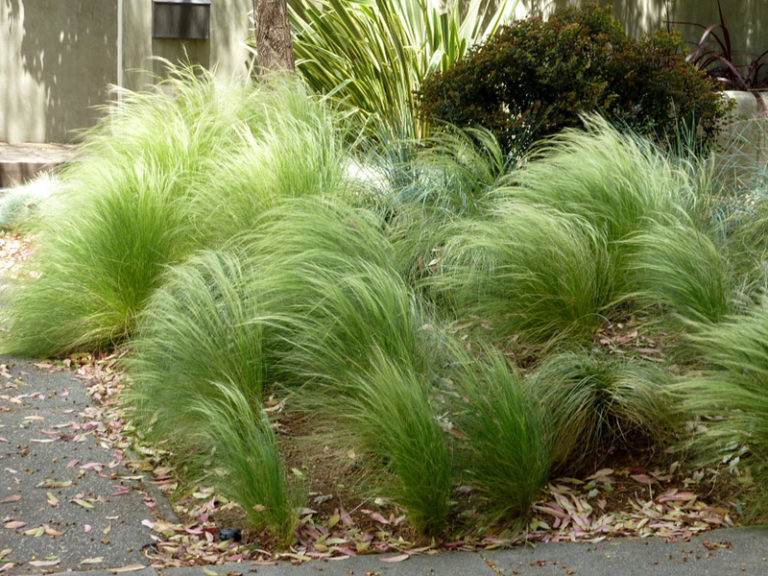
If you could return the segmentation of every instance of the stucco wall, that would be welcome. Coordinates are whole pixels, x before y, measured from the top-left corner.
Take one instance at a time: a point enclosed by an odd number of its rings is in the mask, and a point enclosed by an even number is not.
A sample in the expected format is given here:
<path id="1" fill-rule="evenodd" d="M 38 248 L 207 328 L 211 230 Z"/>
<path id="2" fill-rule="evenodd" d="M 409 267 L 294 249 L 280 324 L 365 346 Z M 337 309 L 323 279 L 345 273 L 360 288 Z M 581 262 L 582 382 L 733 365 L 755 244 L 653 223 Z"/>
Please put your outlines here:
<path id="1" fill-rule="evenodd" d="M 78 132 L 93 125 L 102 112 L 98 109 L 113 97 L 109 86 L 118 84 L 118 8 L 122 4 L 123 40 L 122 44 L 123 86 L 134 90 L 147 88 L 153 81 L 153 73 L 162 75 L 165 67 L 152 57 L 159 56 L 172 61 L 185 60 L 185 48 L 189 61 L 216 68 L 218 74 L 245 73 L 247 56 L 242 43 L 249 33 L 251 0 L 212 0 L 210 39 L 184 42 L 176 40 L 152 40 L 152 0 L 11 0 L 0 0 L 0 141 L 21 142 L 69 142 L 77 140 Z"/>
<path id="2" fill-rule="evenodd" d="M 0 104 L 0 139 L 14 142 L 33 141 L 69 141 L 75 138 L 77 130 L 91 125 L 100 113 L 93 108 L 107 101 L 109 90 L 108 85 L 116 81 L 116 53 L 117 12 L 115 0 L 0 0 L 0 89 L 2 93 Z"/>
<path id="3" fill-rule="evenodd" d="M 640 36 L 667 26 L 667 22 L 692 22 L 707 26 L 714 23 L 719 23 L 717 0 L 599 0 L 601 4 L 611 5 L 614 14 L 622 23 L 626 32 L 631 35 Z M 768 2 L 764 0 L 720 0 L 730 33 L 734 51 L 741 53 L 758 53 L 768 49 Z M 584 0 L 520 0 L 528 13 L 546 15 L 555 8 L 581 4 Z M 686 40 L 693 42 L 699 39 L 703 30 L 694 26 L 679 24 L 673 24 Z"/>
<path id="4" fill-rule="evenodd" d="M 163 76 L 166 66 L 154 57 L 164 58 L 173 62 L 186 61 L 214 68 L 219 75 L 246 73 L 247 52 L 243 44 L 250 32 L 250 20 L 251 0 L 211 0 L 210 38 L 206 40 L 172 40 L 152 38 L 152 0 L 124 0 L 124 86 L 133 90 L 144 89 L 153 82 L 153 76 Z"/>

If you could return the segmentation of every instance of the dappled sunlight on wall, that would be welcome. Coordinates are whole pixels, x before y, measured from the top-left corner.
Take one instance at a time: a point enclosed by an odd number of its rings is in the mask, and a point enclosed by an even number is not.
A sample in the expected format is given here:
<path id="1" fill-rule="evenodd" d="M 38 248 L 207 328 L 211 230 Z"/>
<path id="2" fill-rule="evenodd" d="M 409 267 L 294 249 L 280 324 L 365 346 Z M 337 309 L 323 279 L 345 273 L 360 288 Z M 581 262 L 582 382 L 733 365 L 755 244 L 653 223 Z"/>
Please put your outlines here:
<path id="1" fill-rule="evenodd" d="M 23 26 L 24 12 L 18 0 L 0 0 L 0 44 L 3 48 L 0 52 L 0 96 L 3 104 L 0 108 L 0 139 L 16 142 L 45 139 L 46 115 L 45 90 L 28 71 L 17 65 L 21 60 L 21 47 L 24 30 Z"/>
<path id="2" fill-rule="evenodd" d="M 77 130 L 90 126 L 101 113 L 95 107 L 106 103 L 109 96 L 109 84 L 116 82 L 116 60 L 117 8 L 114 0 L 3 0 L 11 21 L 16 21 L 19 29 L 12 49 L 20 53 L 23 72 L 34 80 L 45 99 L 44 118 L 44 139 L 48 141 L 69 141 L 75 138 Z M 39 139 L 39 134 L 25 135 L 26 129 L 19 135 L 26 139 Z M 40 117 L 26 111 L 24 118 Z"/>

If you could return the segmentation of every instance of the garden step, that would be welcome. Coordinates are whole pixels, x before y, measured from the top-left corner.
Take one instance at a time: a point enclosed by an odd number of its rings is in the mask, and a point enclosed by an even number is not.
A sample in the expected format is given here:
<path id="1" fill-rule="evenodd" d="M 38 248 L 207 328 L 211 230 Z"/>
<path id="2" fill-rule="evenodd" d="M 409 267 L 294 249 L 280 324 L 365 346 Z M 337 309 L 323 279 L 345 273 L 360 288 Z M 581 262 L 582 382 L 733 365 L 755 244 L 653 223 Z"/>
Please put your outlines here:
<path id="1" fill-rule="evenodd" d="M 28 143 L 14 144 L 6 142 L 0 142 L 0 188 L 6 188 L 26 183 L 31 180 L 41 171 L 50 170 L 60 165 L 72 156 L 75 149 L 73 145 L 49 143 Z"/>

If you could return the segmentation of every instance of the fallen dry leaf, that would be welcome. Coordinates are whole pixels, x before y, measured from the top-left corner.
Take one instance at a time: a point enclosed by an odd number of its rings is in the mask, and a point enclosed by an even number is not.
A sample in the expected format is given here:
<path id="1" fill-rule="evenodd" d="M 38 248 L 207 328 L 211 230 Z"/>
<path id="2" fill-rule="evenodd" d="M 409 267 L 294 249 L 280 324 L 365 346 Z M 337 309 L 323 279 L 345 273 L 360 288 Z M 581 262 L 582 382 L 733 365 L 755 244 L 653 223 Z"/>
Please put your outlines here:
<path id="1" fill-rule="evenodd" d="M 52 560 L 37 560 L 28 562 L 29 565 L 35 567 L 52 567 L 57 565 L 60 563 L 60 559 L 54 559 Z"/>
<path id="2" fill-rule="evenodd" d="M 123 573 L 137 571 L 146 568 L 146 566 L 142 564 L 135 563 L 131 564 L 121 567 L 115 568 L 110 568 L 109 571 L 115 573 Z"/>
<path id="3" fill-rule="evenodd" d="M 411 557 L 407 554 L 396 555 L 398 556 L 385 557 L 381 558 L 381 562 L 394 563 L 401 562 L 406 560 L 410 558 Z"/>

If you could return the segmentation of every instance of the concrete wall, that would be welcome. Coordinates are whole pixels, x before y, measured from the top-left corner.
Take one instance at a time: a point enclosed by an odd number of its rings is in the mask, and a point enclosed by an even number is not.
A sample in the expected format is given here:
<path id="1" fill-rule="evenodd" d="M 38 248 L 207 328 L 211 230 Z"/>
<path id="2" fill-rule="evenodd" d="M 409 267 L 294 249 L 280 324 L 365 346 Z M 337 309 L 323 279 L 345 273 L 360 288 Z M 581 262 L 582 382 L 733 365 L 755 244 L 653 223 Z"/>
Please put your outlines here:
<path id="1" fill-rule="evenodd" d="M 213 67 L 220 76 L 247 73 L 247 51 L 243 45 L 250 32 L 250 12 L 252 8 L 252 0 L 211 0 L 211 11 L 210 38 L 206 40 L 176 40 L 152 38 L 152 0 L 124 0 L 124 86 L 133 90 L 146 89 L 153 81 L 153 76 L 164 76 L 165 66 L 157 57 L 176 62 L 188 61 L 208 67 Z"/>
<path id="2" fill-rule="evenodd" d="M 117 10 L 115 0 L 0 0 L 0 139 L 14 142 L 31 141 L 69 141 L 75 138 L 77 130 L 91 125 L 99 114 L 93 107 L 106 103 L 108 96 L 108 84 L 116 82 L 117 42 Z"/>
<path id="3" fill-rule="evenodd" d="M 69 142 L 77 140 L 78 132 L 93 125 L 101 114 L 98 109 L 113 98 L 109 87 L 118 83 L 119 69 L 118 53 L 122 54 L 122 85 L 133 90 L 146 89 L 154 82 L 153 74 L 162 75 L 165 67 L 152 57 L 159 56 L 172 61 L 188 60 L 216 69 L 218 74 L 246 73 L 247 51 L 242 45 L 249 33 L 251 0 L 213 0 L 211 8 L 211 32 L 208 40 L 157 40 L 152 38 L 152 0 L 0 0 L 0 141 L 21 142 Z M 122 16 L 122 51 L 118 49 L 120 16 Z"/>
<path id="4" fill-rule="evenodd" d="M 614 14 L 622 23 L 626 32 L 631 35 L 638 36 L 667 27 L 670 22 L 692 22 L 707 26 L 714 23 L 719 23 L 717 0 L 599 0 L 601 4 L 610 5 Z M 751 53 L 760 53 L 768 48 L 768 0 L 721 0 L 725 21 L 731 33 L 734 50 L 742 54 Z M 546 15 L 556 8 L 571 5 L 579 5 L 583 0 L 520 0 L 528 14 Z M 695 42 L 700 38 L 703 30 L 694 26 L 673 24 L 686 41 Z"/>

